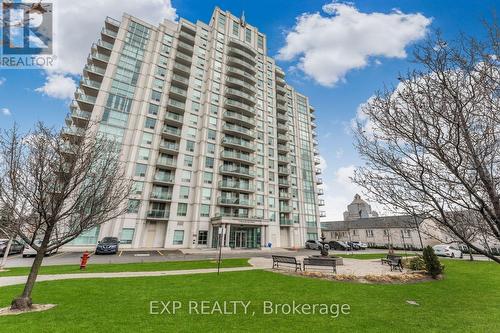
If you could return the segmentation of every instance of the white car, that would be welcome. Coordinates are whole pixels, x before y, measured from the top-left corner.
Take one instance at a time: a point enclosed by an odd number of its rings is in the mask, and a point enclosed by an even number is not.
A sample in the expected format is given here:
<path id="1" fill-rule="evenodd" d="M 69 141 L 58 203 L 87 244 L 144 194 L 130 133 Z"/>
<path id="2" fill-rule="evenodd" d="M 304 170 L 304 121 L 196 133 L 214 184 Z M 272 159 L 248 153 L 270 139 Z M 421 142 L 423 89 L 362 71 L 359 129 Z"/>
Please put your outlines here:
<path id="1" fill-rule="evenodd" d="M 463 254 L 462 251 L 452 245 L 451 245 L 442 244 L 433 246 L 434 253 L 438 256 L 442 256 L 454 258 L 463 258 Z"/>
<path id="2" fill-rule="evenodd" d="M 36 256 L 37 252 L 32 248 L 28 245 L 25 245 L 24 251 L 23 251 L 22 255 L 24 258 L 34 256 Z M 45 253 L 45 255 L 49 255 L 49 256 L 57 253 L 58 251 L 58 249 L 54 249 Z M 35 244 L 39 246 L 42 243 L 39 241 L 35 241 Z"/>

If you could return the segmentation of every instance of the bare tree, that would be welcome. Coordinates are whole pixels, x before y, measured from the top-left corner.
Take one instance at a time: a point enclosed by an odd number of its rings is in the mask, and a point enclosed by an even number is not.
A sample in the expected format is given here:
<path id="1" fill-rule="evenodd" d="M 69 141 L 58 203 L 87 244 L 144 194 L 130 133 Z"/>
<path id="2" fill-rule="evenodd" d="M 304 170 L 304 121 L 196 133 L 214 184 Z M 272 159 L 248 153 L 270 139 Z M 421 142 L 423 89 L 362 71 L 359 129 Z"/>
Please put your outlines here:
<path id="1" fill-rule="evenodd" d="M 34 249 L 37 253 L 22 294 L 12 301 L 12 309 L 24 310 L 32 306 L 31 294 L 45 254 L 71 241 L 84 232 L 110 220 L 122 214 L 126 208 L 124 202 L 130 193 L 130 182 L 125 178 L 123 167 L 119 157 L 120 152 L 118 144 L 98 135 L 93 135 L 91 128 L 86 131 L 86 137 L 65 136 L 39 123 L 34 130 L 26 135 L 20 135 L 16 127 L 0 135 L 0 204 L 4 207 L 5 217 L 3 227 L 16 234 Z"/>
<path id="2" fill-rule="evenodd" d="M 416 214 L 421 217 L 434 219 L 439 226 L 471 249 L 500 263 L 500 258 L 494 256 L 485 244 L 500 242 L 500 29 L 495 21 L 486 25 L 488 36 L 484 41 L 462 35 L 458 41 L 451 43 L 445 42 L 438 33 L 424 44 L 417 47 L 414 55 L 417 69 L 409 72 L 401 78 L 398 86 L 384 89 L 371 98 L 362 108 L 355 131 L 355 145 L 366 164 L 356 170 L 353 181 L 365 188 L 371 198 L 397 210 Z M 482 246 L 477 246 L 478 237 L 482 239 Z"/>

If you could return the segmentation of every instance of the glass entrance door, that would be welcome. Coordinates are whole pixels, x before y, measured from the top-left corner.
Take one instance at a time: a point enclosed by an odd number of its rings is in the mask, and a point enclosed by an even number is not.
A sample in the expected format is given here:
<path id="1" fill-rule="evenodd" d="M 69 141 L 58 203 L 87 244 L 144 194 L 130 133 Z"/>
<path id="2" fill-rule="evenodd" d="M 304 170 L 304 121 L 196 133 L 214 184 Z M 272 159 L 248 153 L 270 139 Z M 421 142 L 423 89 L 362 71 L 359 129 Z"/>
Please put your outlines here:
<path id="1" fill-rule="evenodd" d="M 236 231 L 235 234 L 235 247 L 238 248 L 246 248 L 247 246 L 247 232 L 245 231 Z"/>

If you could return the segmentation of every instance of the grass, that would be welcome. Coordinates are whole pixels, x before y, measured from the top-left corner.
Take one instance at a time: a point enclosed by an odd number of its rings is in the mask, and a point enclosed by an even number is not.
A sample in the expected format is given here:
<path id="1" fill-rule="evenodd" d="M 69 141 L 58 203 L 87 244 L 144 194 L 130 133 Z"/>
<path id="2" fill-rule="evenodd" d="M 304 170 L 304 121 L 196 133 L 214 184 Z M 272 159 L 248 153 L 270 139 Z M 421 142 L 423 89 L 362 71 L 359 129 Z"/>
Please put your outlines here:
<path id="1" fill-rule="evenodd" d="M 213 260 L 202 260 L 198 261 L 179 261 L 157 262 L 134 263 L 118 264 L 89 264 L 85 270 L 79 270 L 79 264 L 71 265 L 64 265 L 42 266 L 40 270 L 39 274 L 43 275 L 52 274 L 90 273 L 128 272 L 149 271 L 160 271 L 181 270 L 217 268 L 217 262 Z M 250 266 L 247 259 L 222 259 L 221 268 L 238 267 L 243 267 Z M 28 275 L 31 267 L 13 267 L 4 272 L 0 272 L 0 277 L 7 276 L 15 276 Z"/>
<path id="2" fill-rule="evenodd" d="M 500 265 L 489 262 L 448 261 L 446 265 L 446 275 L 445 280 L 403 285 L 372 285 L 329 281 L 285 275 L 264 271 L 227 272 L 220 275 L 212 274 L 137 278 L 69 280 L 37 283 L 34 292 L 34 302 L 58 304 L 56 308 L 45 312 L 25 314 L 18 316 L 0 317 L 1 332 L 93 332 L 97 331 L 110 332 L 326 332 L 500 332 L 500 293 L 498 287 L 500 283 Z M 287 315 L 281 314 L 263 315 L 262 304 L 267 300 L 275 303 L 305 303 L 350 304 L 350 314 L 336 318 L 326 315 Z M 248 316 L 241 312 L 237 315 L 203 315 L 189 314 L 187 310 L 189 300 L 229 301 L 236 300 L 251 301 Z M 164 301 L 175 300 L 182 302 L 183 307 L 177 314 L 149 315 L 150 301 Z M 12 298 L 20 293 L 22 286 L 0 287 L 0 307 L 7 306 Z M 417 301 L 418 306 L 407 304 L 407 300 Z"/>
<path id="3" fill-rule="evenodd" d="M 340 254 L 332 254 L 332 256 L 339 256 L 343 258 L 359 259 L 364 260 L 368 260 L 386 258 L 387 254 L 388 253 L 355 253 L 351 254 L 347 253 L 344 253 Z M 395 255 L 397 255 L 405 257 L 405 253 L 395 253 Z M 408 251 L 407 256 L 411 256 L 413 255 L 410 251 L 409 253 Z"/>

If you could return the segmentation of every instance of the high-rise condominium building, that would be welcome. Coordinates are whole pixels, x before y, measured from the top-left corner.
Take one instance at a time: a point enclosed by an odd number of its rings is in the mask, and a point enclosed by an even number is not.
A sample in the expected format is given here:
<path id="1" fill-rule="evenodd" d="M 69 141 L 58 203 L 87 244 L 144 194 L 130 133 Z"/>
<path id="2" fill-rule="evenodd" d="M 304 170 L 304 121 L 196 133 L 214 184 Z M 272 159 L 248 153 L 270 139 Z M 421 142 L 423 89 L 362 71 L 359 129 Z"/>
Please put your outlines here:
<path id="1" fill-rule="evenodd" d="M 80 236 L 72 245 L 91 245 L 106 236 L 119 237 L 123 246 L 174 248 L 217 247 L 219 231 L 223 234 L 223 246 L 238 248 L 257 248 L 267 246 L 288 247 L 303 246 L 305 240 L 318 238 L 321 200 L 318 199 L 319 165 L 313 110 L 306 97 L 297 92 L 284 81 L 285 74 L 267 54 L 266 36 L 240 18 L 216 8 L 208 25 L 202 22 L 194 24 L 183 19 L 154 26 L 126 14 L 120 22 L 108 17 L 101 32 L 101 38 L 93 45 L 63 133 L 69 137 L 81 136 L 90 123 L 97 123 L 98 131 L 120 142 L 127 175 L 134 181 L 133 192 L 128 203 L 128 213 Z"/>

